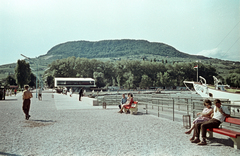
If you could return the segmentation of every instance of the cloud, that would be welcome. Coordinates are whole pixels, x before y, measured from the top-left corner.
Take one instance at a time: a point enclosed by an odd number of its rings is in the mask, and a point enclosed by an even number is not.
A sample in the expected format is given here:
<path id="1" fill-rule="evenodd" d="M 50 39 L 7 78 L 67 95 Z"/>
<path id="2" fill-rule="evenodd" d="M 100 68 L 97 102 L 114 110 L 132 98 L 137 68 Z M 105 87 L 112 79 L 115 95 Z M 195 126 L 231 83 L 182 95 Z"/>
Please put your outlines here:
<path id="1" fill-rule="evenodd" d="M 220 56 L 218 55 L 222 52 L 217 48 L 212 49 L 208 50 L 203 50 L 196 54 L 198 55 L 202 55 L 208 57 L 213 57 Z"/>
<path id="2" fill-rule="evenodd" d="M 239 52 L 235 51 L 237 52 L 233 52 L 229 53 L 226 51 L 224 51 L 218 48 L 213 48 L 215 49 L 203 50 L 196 54 L 198 55 L 202 55 L 208 57 L 216 58 L 220 59 L 225 60 L 240 61 L 240 56 Z"/>

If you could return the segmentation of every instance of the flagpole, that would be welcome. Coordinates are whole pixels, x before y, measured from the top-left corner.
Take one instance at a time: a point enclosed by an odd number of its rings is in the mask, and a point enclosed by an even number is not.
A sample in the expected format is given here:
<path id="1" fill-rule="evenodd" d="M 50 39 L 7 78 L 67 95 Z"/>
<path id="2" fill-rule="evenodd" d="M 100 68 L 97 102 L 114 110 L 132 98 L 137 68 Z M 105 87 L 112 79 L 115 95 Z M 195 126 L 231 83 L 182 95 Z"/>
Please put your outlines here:
<path id="1" fill-rule="evenodd" d="M 198 63 L 199 61 L 197 59 L 196 63 L 197 61 L 197 83 L 198 81 Z"/>
<path id="2" fill-rule="evenodd" d="M 198 64 L 197 66 L 197 83 L 198 81 Z"/>

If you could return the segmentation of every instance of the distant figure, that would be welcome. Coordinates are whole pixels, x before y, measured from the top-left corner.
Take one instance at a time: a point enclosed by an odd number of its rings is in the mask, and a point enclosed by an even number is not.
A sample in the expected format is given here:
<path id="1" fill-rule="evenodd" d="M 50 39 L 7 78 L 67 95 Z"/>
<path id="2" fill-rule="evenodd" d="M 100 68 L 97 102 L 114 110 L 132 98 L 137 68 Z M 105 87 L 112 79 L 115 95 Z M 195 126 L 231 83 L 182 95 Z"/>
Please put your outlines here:
<path id="1" fill-rule="evenodd" d="M 72 88 L 69 89 L 70 95 L 71 98 L 72 96 Z"/>
<path id="2" fill-rule="evenodd" d="M 42 101 L 42 90 L 39 86 L 38 95 L 38 99 Z"/>
<path id="3" fill-rule="evenodd" d="M 79 92 L 79 101 L 81 101 L 81 98 L 83 94 L 83 89 L 81 88 Z"/>
<path id="4" fill-rule="evenodd" d="M 31 102 L 30 99 L 31 98 L 33 97 L 31 92 L 28 90 L 29 86 L 27 85 L 24 86 L 25 90 L 23 93 L 23 98 L 22 96 L 23 100 L 23 104 L 22 108 L 24 113 L 25 113 L 25 118 L 27 121 L 30 117 L 29 113 L 30 105 Z"/>
<path id="5" fill-rule="evenodd" d="M 125 97 L 125 94 L 122 94 L 122 98 L 119 106 L 119 109 L 121 109 L 122 105 L 126 103 L 127 101 L 127 97 Z"/>
<path id="6" fill-rule="evenodd" d="M 15 97 L 17 93 L 17 89 L 15 89 L 14 91 Z"/>
<path id="7" fill-rule="evenodd" d="M 66 86 L 63 90 L 65 95 L 67 95 L 67 89 Z"/>

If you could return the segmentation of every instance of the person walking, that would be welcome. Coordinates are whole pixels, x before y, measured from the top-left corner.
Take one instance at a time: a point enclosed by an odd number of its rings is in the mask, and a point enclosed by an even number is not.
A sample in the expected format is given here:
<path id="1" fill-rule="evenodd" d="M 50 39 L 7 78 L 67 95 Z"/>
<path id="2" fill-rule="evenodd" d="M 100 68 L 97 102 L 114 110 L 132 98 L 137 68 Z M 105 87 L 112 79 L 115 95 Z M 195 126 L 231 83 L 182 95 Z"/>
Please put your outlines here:
<path id="1" fill-rule="evenodd" d="M 195 136 L 195 140 L 190 141 L 193 143 L 198 143 L 198 145 L 206 145 L 206 135 L 207 129 L 216 128 L 218 128 L 221 123 L 224 122 L 225 118 L 230 116 L 230 113 L 227 107 L 221 106 L 221 101 L 219 99 L 215 99 L 214 101 L 215 107 L 214 105 L 213 118 L 208 121 L 203 122 L 201 123 L 195 124 L 194 129 Z M 202 138 L 202 142 L 199 138 L 201 132 Z"/>
<path id="2" fill-rule="evenodd" d="M 27 121 L 30 117 L 29 113 L 30 107 L 30 102 L 31 104 L 30 98 L 32 98 L 33 97 L 31 92 L 28 90 L 29 86 L 27 85 L 24 86 L 25 90 L 23 93 L 23 98 L 22 96 L 23 100 L 23 104 L 22 108 L 24 113 L 25 113 L 25 118 Z"/>
<path id="3" fill-rule="evenodd" d="M 81 98 L 83 94 L 83 90 L 84 89 L 80 88 L 79 95 L 79 101 L 81 101 Z"/>

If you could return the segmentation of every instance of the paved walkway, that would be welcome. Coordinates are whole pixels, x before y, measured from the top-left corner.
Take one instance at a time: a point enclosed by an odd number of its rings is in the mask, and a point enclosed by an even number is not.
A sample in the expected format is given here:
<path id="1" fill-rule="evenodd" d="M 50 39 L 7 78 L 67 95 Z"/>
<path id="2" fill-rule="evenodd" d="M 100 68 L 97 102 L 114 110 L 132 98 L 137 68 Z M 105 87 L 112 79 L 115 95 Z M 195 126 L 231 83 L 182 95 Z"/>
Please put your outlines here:
<path id="1" fill-rule="evenodd" d="M 43 93 L 43 101 L 38 101 L 35 96 L 32 100 L 30 112 L 31 118 L 25 121 L 21 108 L 22 104 L 21 95 L 19 94 L 15 97 L 9 97 L 4 101 L 0 101 L 0 151 L 0 155 L 20 156 L 43 156 L 41 155 L 78 156 L 82 155 L 85 156 L 103 156 L 107 155 L 112 156 L 132 155 L 149 156 L 177 156 L 200 155 L 219 156 L 240 155 L 240 150 L 234 150 L 232 142 L 230 138 L 216 134 L 216 138 L 208 140 L 208 146 L 200 146 L 190 143 L 189 136 L 183 133 L 187 130 L 183 128 L 182 123 L 163 118 L 159 118 L 152 115 L 141 113 L 137 115 L 123 114 L 116 113 L 119 109 L 115 105 L 103 110 L 101 106 L 92 106 L 86 103 L 85 98 L 80 103 L 76 94 L 71 98 L 65 95 L 55 94 L 53 99 L 51 93 Z"/>

